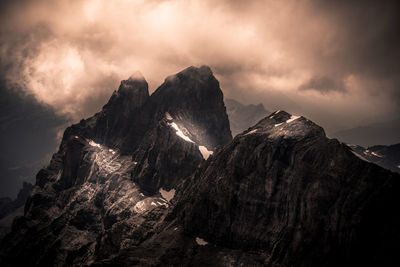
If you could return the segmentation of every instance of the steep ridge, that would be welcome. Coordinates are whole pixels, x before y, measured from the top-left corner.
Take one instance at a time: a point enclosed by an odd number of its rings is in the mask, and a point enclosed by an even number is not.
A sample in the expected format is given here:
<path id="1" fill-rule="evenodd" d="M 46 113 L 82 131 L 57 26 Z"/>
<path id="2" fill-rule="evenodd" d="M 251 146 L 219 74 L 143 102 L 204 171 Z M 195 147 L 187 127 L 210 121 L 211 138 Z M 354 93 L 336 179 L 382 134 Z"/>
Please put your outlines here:
<path id="1" fill-rule="evenodd" d="M 347 146 L 325 136 L 324 129 L 303 117 L 296 117 L 282 111 L 277 111 L 243 133 L 236 136 L 233 141 L 217 151 L 190 179 L 185 181 L 185 185 L 175 198 L 176 204 L 174 211 L 186 234 L 199 237 L 217 246 L 235 249 L 262 251 L 267 255 L 261 265 L 276 266 L 390 266 L 397 261 L 400 215 L 396 212 L 400 197 L 400 176 L 357 158 Z"/>
<path id="2" fill-rule="evenodd" d="M 151 236 L 166 214 L 176 185 L 189 176 L 212 150 L 230 140 L 231 136 L 222 96 L 218 83 L 208 67 L 196 68 L 192 67 L 175 75 L 177 79 L 185 81 L 182 86 L 179 82 L 165 87 L 161 86 L 152 96 L 148 95 L 147 82 L 138 74 L 121 83 L 101 112 L 66 129 L 58 152 L 54 154 L 49 165 L 38 173 L 35 187 L 25 206 L 25 215 L 16 219 L 13 224 L 11 233 L 5 237 L 1 244 L 0 257 L 3 266 L 20 266 L 85 265 L 108 258 L 127 247 L 136 246 Z M 190 100 L 190 105 L 183 104 L 188 90 L 197 97 Z M 197 112 L 201 112 L 202 116 L 197 118 Z M 169 96 L 180 100 L 172 101 Z"/>

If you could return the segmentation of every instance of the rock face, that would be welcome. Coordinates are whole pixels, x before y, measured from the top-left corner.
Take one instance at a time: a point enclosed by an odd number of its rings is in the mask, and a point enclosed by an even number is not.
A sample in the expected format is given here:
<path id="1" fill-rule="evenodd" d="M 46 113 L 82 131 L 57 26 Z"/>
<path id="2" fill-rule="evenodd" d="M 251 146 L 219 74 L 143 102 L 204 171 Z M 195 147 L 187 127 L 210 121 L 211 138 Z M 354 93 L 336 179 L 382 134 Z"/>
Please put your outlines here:
<path id="1" fill-rule="evenodd" d="M 37 174 L 35 188 L 25 207 L 25 215 L 15 220 L 10 234 L 6 236 L 1 245 L 0 259 L 5 266 L 25 265 L 50 266 L 62 264 L 71 265 L 80 265 L 89 264 L 106 259 L 125 248 L 138 245 L 152 235 L 167 213 L 169 202 L 175 191 L 174 187 L 193 173 L 200 163 L 217 147 L 231 141 L 231 135 L 223 101 L 223 96 L 217 81 L 208 67 L 191 67 L 169 78 L 149 97 L 147 83 L 139 73 L 121 83 L 101 112 L 66 129 L 59 150 L 53 157 L 49 165 Z"/>
<path id="2" fill-rule="evenodd" d="M 293 116 L 283 111 L 275 112 L 232 140 L 222 95 L 218 83 L 208 67 L 195 68 L 191 67 L 166 79 L 151 97 L 146 93 L 147 85 L 139 74 L 122 83 L 103 110 L 92 117 L 68 128 L 65 132 L 59 150 L 53 157 L 49 165 L 38 173 L 36 185 L 25 206 L 24 216 L 14 220 L 11 232 L 0 242 L 0 261 L 2 266 L 288 266 L 393 266 L 397 257 L 400 219 L 397 206 L 400 200 L 400 176 L 359 158 L 345 145 L 326 137 L 323 129 L 305 118 Z"/>
<path id="3" fill-rule="evenodd" d="M 347 146 L 326 137 L 323 129 L 305 118 L 292 116 L 285 112 L 281 111 L 272 114 L 247 131 L 235 137 L 233 141 L 219 150 L 194 174 L 184 190 L 179 193 L 175 210 L 186 232 L 220 246 L 246 250 L 250 249 L 266 251 L 268 256 L 263 264 L 274 266 L 366 266 L 389 265 L 395 258 L 400 233 L 397 226 L 400 221 L 399 215 L 395 210 L 399 202 L 400 176 L 358 159 Z"/>
<path id="4" fill-rule="evenodd" d="M 203 151 L 213 151 L 217 146 L 228 143 L 232 138 L 223 100 L 223 95 L 218 82 L 213 75 L 209 67 L 203 66 L 199 68 L 190 67 L 175 75 L 167 77 L 165 81 L 153 94 L 150 99 L 147 111 L 151 115 L 154 125 L 147 135 L 146 139 L 134 154 L 134 159 L 137 163 L 133 176 L 134 181 L 140 185 L 142 189 L 150 193 L 155 193 L 161 186 L 169 189 L 175 187 L 182 178 L 189 176 L 203 159 L 208 157 Z M 160 135 L 165 137 L 160 139 Z"/>
<path id="5" fill-rule="evenodd" d="M 234 136 L 246 130 L 268 115 L 271 113 L 267 111 L 262 104 L 254 105 L 252 104 L 248 105 L 244 105 L 233 99 L 225 99 L 224 101 L 226 106 L 231 128 L 232 134 Z"/>
<path id="6" fill-rule="evenodd" d="M 380 145 L 373 146 L 366 148 L 356 145 L 349 145 L 350 148 L 362 159 L 376 164 L 382 167 L 390 170 L 394 172 L 400 173 L 400 144 L 396 144 L 388 146 Z"/>

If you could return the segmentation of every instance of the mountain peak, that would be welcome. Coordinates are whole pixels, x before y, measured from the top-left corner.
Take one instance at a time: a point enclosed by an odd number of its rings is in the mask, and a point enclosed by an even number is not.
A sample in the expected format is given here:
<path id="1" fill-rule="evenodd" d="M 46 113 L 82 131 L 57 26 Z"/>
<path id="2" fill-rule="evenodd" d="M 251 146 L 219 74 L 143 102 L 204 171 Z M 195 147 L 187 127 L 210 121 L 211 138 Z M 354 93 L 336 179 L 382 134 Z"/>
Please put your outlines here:
<path id="1" fill-rule="evenodd" d="M 253 127 L 249 128 L 249 130 L 243 133 L 243 136 L 247 136 L 251 134 L 266 134 L 269 138 L 288 137 L 303 137 L 311 135 L 325 136 L 325 132 L 321 127 L 309 120 L 302 116 L 296 116 L 282 110 L 278 110 L 273 113 L 262 120 Z"/>
<path id="2" fill-rule="evenodd" d="M 146 81 L 143 75 L 140 71 L 136 71 L 129 77 L 128 81 Z"/>
<path id="3" fill-rule="evenodd" d="M 191 66 L 173 75 L 169 76 L 165 79 L 165 82 L 175 82 L 190 79 L 190 80 L 201 81 L 206 81 L 211 78 L 211 79 L 214 78 L 215 79 L 212 71 L 209 66 L 204 65 L 199 67 Z"/>
<path id="4" fill-rule="evenodd" d="M 207 66 L 195 67 L 191 66 L 176 74 L 168 77 L 162 85 L 153 93 L 151 97 L 154 104 L 159 110 L 158 114 L 163 117 L 166 111 L 170 114 L 178 124 L 183 124 L 190 134 L 189 135 L 192 140 L 200 145 L 207 147 L 207 149 L 212 149 L 217 146 L 229 142 L 232 138 L 230 132 L 228 119 L 223 100 L 223 94 L 220 88 L 219 83 L 212 73 L 211 69 Z"/>
<path id="5" fill-rule="evenodd" d="M 124 99 L 124 103 L 126 100 L 128 104 L 132 104 L 132 103 L 136 106 L 140 106 L 146 101 L 149 96 L 148 88 L 148 84 L 140 72 L 136 72 L 127 79 L 129 80 L 122 80 L 117 92 L 114 92 L 113 96 L 111 97 L 110 102 L 116 101 L 116 98 L 120 99 L 120 98 Z"/>

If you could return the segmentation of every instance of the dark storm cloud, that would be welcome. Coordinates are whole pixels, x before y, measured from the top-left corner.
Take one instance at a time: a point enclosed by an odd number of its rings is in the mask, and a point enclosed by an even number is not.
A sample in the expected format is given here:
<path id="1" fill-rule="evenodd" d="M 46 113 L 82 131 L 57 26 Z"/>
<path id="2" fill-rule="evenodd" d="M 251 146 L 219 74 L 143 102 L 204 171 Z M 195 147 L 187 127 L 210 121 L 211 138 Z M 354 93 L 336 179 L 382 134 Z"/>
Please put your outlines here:
<path id="1" fill-rule="evenodd" d="M 334 80 L 330 78 L 325 76 L 320 76 L 322 77 L 314 77 L 304 84 L 302 84 L 299 88 L 299 90 L 314 90 L 319 92 L 322 94 L 326 94 L 332 92 L 342 92 L 342 93 L 346 92 L 346 89 L 344 84 L 343 81 L 338 80 Z"/>
<path id="2" fill-rule="evenodd" d="M 397 1 L 324 1 L 320 0 L 254 1 L 156 1 L 122 0 L 111 1 L 95 0 L 77 1 L 21 0 L 2 2 L 0 40 L 1 67 L 7 74 L 7 79 L 20 85 L 40 102 L 52 106 L 61 114 L 66 114 L 77 120 L 90 115 L 101 107 L 118 84 L 136 70 L 140 70 L 149 82 L 151 90 L 155 89 L 165 77 L 190 65 L 209 64 L 220 82 L 225 95 L 246 102 L 263 102 L 269 109 L 282 108 L 306 115 L 329 127 L 343 127 L 356 123 L 393 117 L 399 112 L 399 90 L 400 80 L 397 69 L 400 47 L 398 30 L 400 9 Z M 344 94 L 332 94 L 328 92 L 347 92 Z"/>

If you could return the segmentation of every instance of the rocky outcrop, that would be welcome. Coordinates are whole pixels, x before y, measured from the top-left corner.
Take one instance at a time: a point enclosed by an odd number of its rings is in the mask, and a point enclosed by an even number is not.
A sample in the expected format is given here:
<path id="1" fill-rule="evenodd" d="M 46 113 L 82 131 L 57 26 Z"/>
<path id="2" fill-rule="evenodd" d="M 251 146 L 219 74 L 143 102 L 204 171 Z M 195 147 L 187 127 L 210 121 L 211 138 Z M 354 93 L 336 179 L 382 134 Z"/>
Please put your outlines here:
<path id="1" fill-rule="evenodd" d="M 251 104 L 249 105 L 245 105 L 233 99 L 225 99 L 224 101 L 226 106 L 227 112 L 229 118 L 232 135 L 234 136 L 246 130 L 271 113 L 267 111 L 262 104 L 255 105 Z"/>

